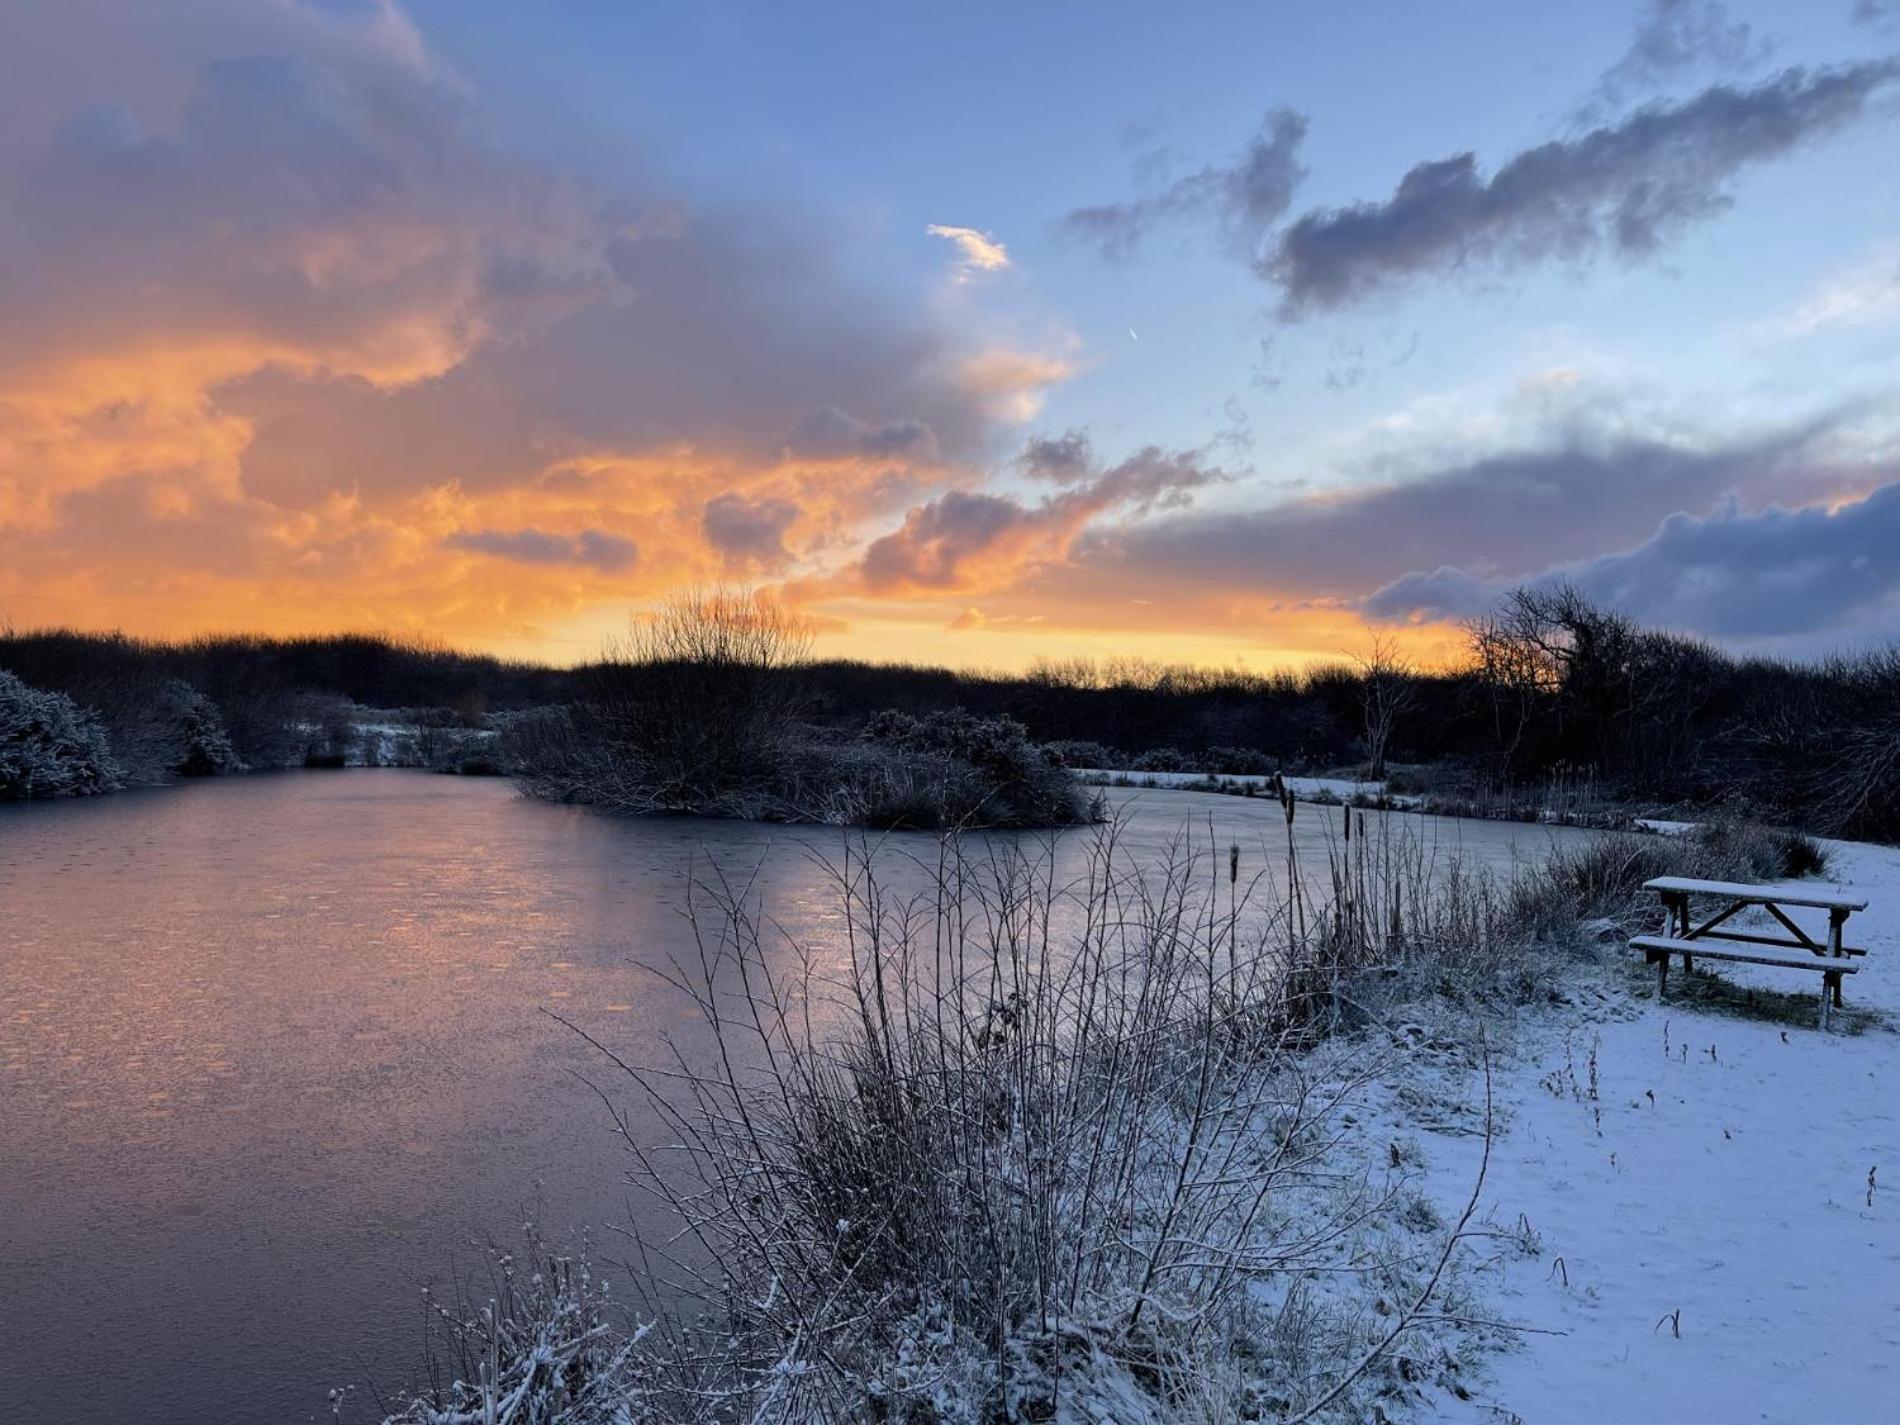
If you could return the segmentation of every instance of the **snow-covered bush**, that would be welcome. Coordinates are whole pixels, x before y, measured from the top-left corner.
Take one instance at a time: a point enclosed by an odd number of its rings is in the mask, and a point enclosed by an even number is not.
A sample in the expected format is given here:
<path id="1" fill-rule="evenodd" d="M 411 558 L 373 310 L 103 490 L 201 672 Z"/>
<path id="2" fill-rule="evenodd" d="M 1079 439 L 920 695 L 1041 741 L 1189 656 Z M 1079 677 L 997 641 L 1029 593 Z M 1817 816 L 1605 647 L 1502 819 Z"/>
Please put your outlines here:
<path id="1" fill-rule="evenodd" d="M 174 679 L 166 684 L 161 705 L 174 734 L 174 758 L 170 769 L 175 775 L 191 777 L 208 776 L 243 770 L 244 765 L 229 737 L 221 711 L 210 699 L 185 682 Z"/>
<path id="2" fill-rule="evenodd" d="M 32 688 L 0 669 L 0 800 L 18 800 L 92 794 L 114 790 L 123 785 L 123 776 L 108 747 L 106 735 L 93 715 L 65 696 Z"/>
<path id="3" fill-rule="evenodd" d="M 923 825 L 1021 827 L 1063 825 L 1088 820 L 1092 808 L 1059 758 L 1030 739 L 1024 725 L 1009 717 L 981 718 L 959 709 L 932 713 L 920 718 L 895 710 L 880 711 L 868 720 L 860 739 L 873 746 L 895 750 L 910 758 L 934 759 L 958 774 L 945 782 L 937 819 Z"/>

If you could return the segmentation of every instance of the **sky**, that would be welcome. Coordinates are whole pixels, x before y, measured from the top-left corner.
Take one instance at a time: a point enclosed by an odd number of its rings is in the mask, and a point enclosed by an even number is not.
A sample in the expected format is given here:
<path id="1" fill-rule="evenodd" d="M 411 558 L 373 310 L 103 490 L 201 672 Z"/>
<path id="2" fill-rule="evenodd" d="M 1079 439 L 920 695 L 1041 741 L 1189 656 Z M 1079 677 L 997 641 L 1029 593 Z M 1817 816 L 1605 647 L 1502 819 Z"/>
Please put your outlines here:
<path id="1" fill-rule="evenodd" d="M 371 629 L 562 663 L 586 658 L 679 589 L 742 584 L 799 612 L 825 654 L 1018 669 L 1041 657 L 1122 656 L 1264 669 L 1348 657 L 1386 635 L 1428 661 L 1455 656 L 1465 622 L 1516 585 L 1565 580 L 1643 620 L 1747 651 L 1803 658 L 1900 636 L 1900 0 L 1375 3 L 639 4 L 573 0 L 0 0 L 0 623 L 122 629 L 141 636 Z"/>

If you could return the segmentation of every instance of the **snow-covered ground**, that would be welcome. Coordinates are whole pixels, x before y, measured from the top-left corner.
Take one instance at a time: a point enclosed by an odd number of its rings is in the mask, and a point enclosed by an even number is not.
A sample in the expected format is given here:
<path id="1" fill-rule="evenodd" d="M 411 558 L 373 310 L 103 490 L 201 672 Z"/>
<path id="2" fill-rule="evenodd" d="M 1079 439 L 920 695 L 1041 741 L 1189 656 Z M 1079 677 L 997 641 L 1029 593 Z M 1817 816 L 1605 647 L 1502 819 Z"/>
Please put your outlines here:
<path id="1" fill-rule="evenodd" d="M 1862 972 L 1847 981 L 1847 1004 L 1882 1016 L 1858 1035 L 1734 1017 L 1638 997 L 1613 984 L 1584 990 L 1525 1030 L 1493 1081 L 1503 1129 L 1495 1144 L 1483 1201 L 1500 1227 L 1530 1227 L 1542 1240 L 1537 1257 L 1502 1249 L 1478 1280 L 1491 1311 L 1538 1331 L 1492 1361 L 1492 1376 L 1467 1403 L 1444 1397 L 1435 1420 L 1499 1422 L 1876 1422 L 1900 1419 L 1900 1031 L 1900 850 L 1832 842 L 1829 877 L 1866 892 L 1871 906 L 1849 922 L 1849 943 L 1867 947 Z M 1436 1196 L 1449 1203 L 1468 1193 L 1475 1148 L 1448 1144 L 1432 1154 Z M 1775 969 L 1721 965 L 1719 974 L 1765 988 L 1810 994 L 1819 987 Z"/>
<path id="2" fill-rule="evenodd" d="M 1264 774 L 1146 771 L 1123 769 L 1075 768 L 1073 773 L 1079 781 L 1091 784 L 1179 789 L 1236 789 L 1244 787 L 1267 788 L 1274 778 Z M 1362 781 L 1344 778 L 1286 776 L 1281 779 L 1297 800 L 1347 801 L 1357 798 L 1376 800 L 1384 794 L 1386 785 L 1383 781 Z"/>
<path id="3" fill-rule="evenodd" d="M 1681 835 L 1693 830 L 1697 826 L 1695 822 L 1646 817 L 1633 819 L 1632 825 L 1635 829 L 1662 835 Z"/>

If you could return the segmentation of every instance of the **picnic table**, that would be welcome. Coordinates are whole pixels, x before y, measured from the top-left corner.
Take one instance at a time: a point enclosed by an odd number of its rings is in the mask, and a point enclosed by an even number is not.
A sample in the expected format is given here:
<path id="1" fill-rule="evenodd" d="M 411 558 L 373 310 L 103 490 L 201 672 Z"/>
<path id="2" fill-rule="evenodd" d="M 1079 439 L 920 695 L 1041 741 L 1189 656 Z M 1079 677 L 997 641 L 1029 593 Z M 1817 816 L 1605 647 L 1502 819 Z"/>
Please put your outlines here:
<path id="1" fill-rule="evenodd" d="M 1756 884 L 1667 876 L 1647 880 L 1644 888 L 1658 892 L 1665 912 L 1665 934 L 1637 935 L 1629 944 L 1659 969 L 1659 995 L 1666 993 L 1670 957 L 1680 953 L 1685 971 L 1693 970 L 1693 958 L 1756 964 L 1819 973 L 1822 979 L 1820 1024 L 1824 1031 L 1829 1026 L 1830 1008 L 1841 1006 L 1843 977 L 1859 972 L 1855 959 L 1867 953 L 1843 941 L 1848 916 L 1867 907 L 1866 898 L 1849 889 L 1799 884 Z M 1788 933 L 1779 935 L 1740 930 L 1728 924 L 1734 916 L 1750 908 L 1764 909 Z M 1815 939 L 1787 913 L 1789 907 L 1827 910 L 1828 928 L 1824 941 Z M 1699 897 L 1717 907 L 1698 925 L 1691 912 L 1691 899 Z"/>

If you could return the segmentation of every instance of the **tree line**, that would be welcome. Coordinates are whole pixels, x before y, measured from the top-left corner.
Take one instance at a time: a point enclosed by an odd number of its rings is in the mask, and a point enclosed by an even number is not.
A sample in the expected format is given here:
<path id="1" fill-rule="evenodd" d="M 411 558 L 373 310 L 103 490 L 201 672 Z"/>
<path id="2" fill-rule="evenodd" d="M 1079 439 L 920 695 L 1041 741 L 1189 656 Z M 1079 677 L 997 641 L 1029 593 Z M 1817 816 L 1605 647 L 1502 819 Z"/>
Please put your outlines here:
<path id="1" fill-rule="evenodd" d="M 534 709 L 570 709 L 580 726 L 613 733 L 652 762 L 657 737 L 671 738 L 684 776 L 757 780 L 757 766 L 725 765 L 797 725 L 845 742 L 900 715 L 915 722 L 954 711 L 982 720 L 1008 719 L 1070 764 L 1238 772 L 1368 769 L 1402 778 L 1429 767 L 1432 786 L 1466 790 L 1533 789 L 1555 777 L 1591 778 L 1605 795 L 1650 805 L 1723 806 L 1834 835 L 1900 836 L 1900 645 L 1806 662 L 1734 656 L 1700 640 L 1646 627 L 1565 587 L 1518 590 L 1467 628 L 1465 657 L 1447 668 L 1417 668 L 1378 638 L 1364 656 L 1295 672 L 1197 668 L 1130 658 L 1045 660 L 1018 674 L 810 658 L 805 641 L 776 633 L 762 653 L 755 628 L 695 629 L 692 597 L 625 646 L 579 667 L 558 668 L 469 654 L 425 642 L 364 635 L 287 639 L 224 637 L 164 643 L 60 630 L 0 634 L 0 666 L 31 687 L 63 694 L 101 718 L 117 749 L 149 743 L 153 710 L 196 695 L 218 713 L 237 758 L 252 765 L 284 765 L 289 728 L 345 707 L 419 710 L 479 727 Z"/>

